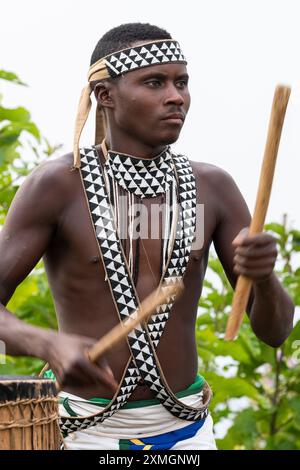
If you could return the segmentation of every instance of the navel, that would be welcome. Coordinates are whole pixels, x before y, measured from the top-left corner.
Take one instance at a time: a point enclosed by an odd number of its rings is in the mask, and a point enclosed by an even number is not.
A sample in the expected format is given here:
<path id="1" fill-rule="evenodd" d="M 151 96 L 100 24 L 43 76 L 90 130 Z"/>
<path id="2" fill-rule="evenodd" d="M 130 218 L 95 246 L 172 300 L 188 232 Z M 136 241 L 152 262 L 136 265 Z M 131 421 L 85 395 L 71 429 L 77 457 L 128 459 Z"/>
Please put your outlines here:
<path id="1" fill-rule="evenodd" d="M 98 256 L 94 256 L 90 259 L 90 263 L 93 264 L 95 264 L 99 263 L 100 259 L 100 257 Z"/>

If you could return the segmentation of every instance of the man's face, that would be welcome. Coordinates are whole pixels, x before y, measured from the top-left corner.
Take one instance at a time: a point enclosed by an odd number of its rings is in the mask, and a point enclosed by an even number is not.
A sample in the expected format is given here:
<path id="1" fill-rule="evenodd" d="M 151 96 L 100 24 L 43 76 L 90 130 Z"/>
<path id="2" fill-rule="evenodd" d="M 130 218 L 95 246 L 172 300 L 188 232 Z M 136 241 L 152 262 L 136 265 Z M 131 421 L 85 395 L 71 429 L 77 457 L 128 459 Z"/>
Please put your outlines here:
<path id="1" fill-rule="evenodd" d="M 114 105 L 113 111 L 115 123 L 121 131 L 150 146 L 173 144 L 178 138 L 190 105 L 190 97 L 188 89 L 188 77 L 185 65 L 176 63 L 169 64 L 151 66 L 127 73 L 119 79 L 113 87 Z"/>

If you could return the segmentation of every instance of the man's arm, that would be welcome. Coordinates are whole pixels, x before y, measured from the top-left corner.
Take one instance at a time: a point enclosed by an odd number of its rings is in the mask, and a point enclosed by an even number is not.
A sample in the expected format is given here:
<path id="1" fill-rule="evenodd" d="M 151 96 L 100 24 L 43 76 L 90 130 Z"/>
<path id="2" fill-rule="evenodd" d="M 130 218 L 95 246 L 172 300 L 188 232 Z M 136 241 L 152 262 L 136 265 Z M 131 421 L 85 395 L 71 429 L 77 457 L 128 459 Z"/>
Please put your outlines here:
<path id="1" fill-rule="evenodd" d="M 51 162 L 47 162 L 35 170 L 25 181 L 18 191 L 12 203 L 4 226 L 0 232 L 0 337 L 5 342 L 7 353 L 14 355 L 30 355 L 44 358 L 49 336 L 48 330 L 37 328 L 20 321 L 4 307 L 12 296 L 16 288 L 31 271 L 43 255 L 55 232 L 56 223 L 61 207 L 61 202 L 54 195 L 58 185 L 51 180 Z"/>
<path id="2" fill-rule="evenodd" d="M 70 168 L 63 159 L 44 163 L 28 176 L 18 191 L 12 203 L 3 228 L 0 232 L 0 339 L 5 342 L 7 354 L 39 357 L 49 362 L 61 385 L 104 383 L 115 391 L 116 385 L 110 368 L 103 362 L 100 368 L 89 361 L 85 351 L 95 343 L 95 339 L 74 335 L 69 335 L 27 324 L 17 318 L 8 311 L 5 306 L 13 294 L 16 288 L 31 271 L 46 251 L 58 227 L 65 208 L 75 194 L 68 189 L 70 178 L 80 177 L 74 173 L 70 174 Z"/>
<path id="3" fill-rule="evenodd" d="M 250 224 L 251 218 L 248 208 L 239 190 L 233 180 L 226 172 L 217 169 L 214 178 L 214 183 L 218 208 L 218 224 L 213 237 L 215 249 L 231 284 L 235 288 L 237 277 L 242 274 L 253 280 L 253 286 L 247 310 L 252 328 L 258 338 L 273 347 L 277 347 L 283 343 L 292 329 L 294 308 L 292 301 L 276 277 L 273 271 L 277 255 L 276 239 L 266 232 L 249 237 L 247 228 Z"/>

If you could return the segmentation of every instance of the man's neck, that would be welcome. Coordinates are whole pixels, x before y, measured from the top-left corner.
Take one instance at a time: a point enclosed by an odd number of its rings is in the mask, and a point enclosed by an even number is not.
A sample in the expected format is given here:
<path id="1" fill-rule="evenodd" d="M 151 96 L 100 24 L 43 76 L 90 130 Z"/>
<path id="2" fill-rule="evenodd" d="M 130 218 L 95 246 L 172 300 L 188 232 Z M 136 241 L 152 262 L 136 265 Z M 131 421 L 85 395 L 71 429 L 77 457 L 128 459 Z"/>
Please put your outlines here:
<path id="1" fill-rule="evenodd" d="M 107 149 L 116 152 L 134 156 L 142 158 L 152 158 L 160 154 L 166 149 L 167 145 L 150 146 L 144 143 L 128 138 L 121 139 L 117 137 L 113 137 L 112 135 L 108 133 L 106 139 L 106 143 Z"/>

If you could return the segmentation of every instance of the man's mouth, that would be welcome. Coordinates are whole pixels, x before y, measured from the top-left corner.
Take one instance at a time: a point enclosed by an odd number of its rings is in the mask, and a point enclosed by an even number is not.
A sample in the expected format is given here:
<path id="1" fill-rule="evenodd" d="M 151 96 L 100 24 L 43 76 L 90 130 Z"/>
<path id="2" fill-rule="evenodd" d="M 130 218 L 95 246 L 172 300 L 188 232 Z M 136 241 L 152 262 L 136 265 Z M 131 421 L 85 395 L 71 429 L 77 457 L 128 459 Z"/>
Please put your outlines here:
<path id="1" fill-rule="evenodd" d="M 167 121 L 171 123 L 178 124 L 183 124 L 185 118 L 183 113 L 172 113 L 167 115 L 162 119 L 165 121 Z"/>

